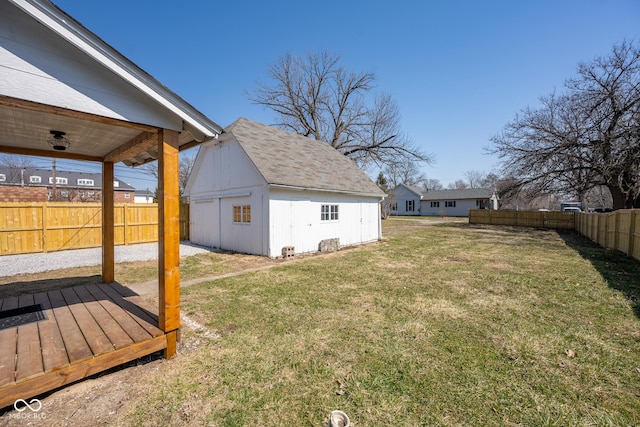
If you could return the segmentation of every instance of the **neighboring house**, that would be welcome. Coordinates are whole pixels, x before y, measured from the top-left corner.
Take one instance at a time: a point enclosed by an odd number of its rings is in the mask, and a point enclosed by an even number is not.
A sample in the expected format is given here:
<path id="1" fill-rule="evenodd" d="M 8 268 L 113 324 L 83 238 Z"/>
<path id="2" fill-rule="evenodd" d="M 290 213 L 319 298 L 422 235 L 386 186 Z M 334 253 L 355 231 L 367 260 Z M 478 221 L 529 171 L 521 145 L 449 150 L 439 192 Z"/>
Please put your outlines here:
<path id="1" fill-rule="evenodd" d="M 55 196 L 53 190 L 53 170 L 34 168 L 17 168 L 0 167 L 0 202 L 35 202 L 56 201 L 79 202 L 100 202 L 102 198 L 102 175 L 98 173 L 72 172 L 61 170 L 56 170 L 56 185 Z M 114 178 L 114 203 L 134 203 L 134 188 L 117 178 Z"/>
<path id="2" fill-rule="evenodd" d="M 135 190 L 134 202 L 137 203 L 154 203 L 154 196 L 155 198 L 154 192 L 153 192 L 148 189 L 144 190 Z"/>
<path id="3" fill-rule="evenodd" d="M 318 251 L 321 240 L 338 238 L 342 247 L 381 239 L 380 202 L 385 195 L 354 162 L 325 143 L 241 118 L 225 129 L 219 140 L 206 143 L 200 148 L 185 191 L 190 197 L 190 239 L 192 243 L 245 253 L 275 257 L 283 255 L 283 248 L 292 247 L 295 253 Z"/>
<path id="4" fill-rule="evenodd" d="M 469 209 L 497 209 L 498 199 L 493 190 L 489 188 L 434 190 L 427 191 L 400 183 L 395 189 L 395 200 L 392 211 L 393 215 L 439 216 L 468 216 Z"/>

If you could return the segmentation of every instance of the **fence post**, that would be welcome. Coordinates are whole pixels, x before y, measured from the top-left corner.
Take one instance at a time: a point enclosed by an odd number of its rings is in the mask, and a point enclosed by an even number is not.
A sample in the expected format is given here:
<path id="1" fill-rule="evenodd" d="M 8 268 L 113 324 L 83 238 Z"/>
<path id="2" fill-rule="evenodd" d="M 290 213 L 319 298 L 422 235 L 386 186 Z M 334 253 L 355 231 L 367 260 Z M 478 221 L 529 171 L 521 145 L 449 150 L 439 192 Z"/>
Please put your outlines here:
<path id="1" fill-rule="evenodd" d="M 613 249 L 618 249 L 618 242 L 620 241 L 619 236 L 620 238 L 620 230 L 618 230 L 618 226 L 620 223 L 620 221 L 618 221 L 618 216 L 620 215 L 620 211 L 615 211 L 613 214 Z"/>
<path id="2" fill-rule="evenodd" d="M 635 210 L 631 210 L 630 213 L 629 237 L 627 252 L 626 251 L 627 255 L 633 257 L 633 250 L 635 246 L 635 226 L 637 211 Z"/>
<path id="3" fill-rule="evenodd" d="M 47 251 L 47 222 L 46 218 L 47 214 L 47 203 L 45 202 L 42 207 L 42 250 L 45 254 Z"/>
<path id="4" fill-rule="evenodd" d="M 128 222 L 129 208 L 129 204 L 125 202 L 123 210 L 123 242 L 126 247 L 128 244 L 127 233 L 128 235 Z"/>

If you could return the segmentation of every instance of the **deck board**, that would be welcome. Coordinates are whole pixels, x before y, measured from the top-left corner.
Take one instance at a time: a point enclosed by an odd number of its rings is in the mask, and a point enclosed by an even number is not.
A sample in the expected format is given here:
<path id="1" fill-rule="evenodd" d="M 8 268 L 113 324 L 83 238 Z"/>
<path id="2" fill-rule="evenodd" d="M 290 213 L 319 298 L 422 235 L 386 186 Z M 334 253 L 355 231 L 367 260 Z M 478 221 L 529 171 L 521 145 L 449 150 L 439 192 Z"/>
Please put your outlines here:
<path id="1" fill-rule="evenodd" d="M 33 322 L 25 325 L 17 326 L 17 333 L 18 337 L 17 342 L 16 366 L 15 381 L 21 381 L 44 373 L 40 341 L 37 322 Z M 27 307 L 34 304 L 34 295 L 21 295 L 19 298 L 19 307 Z"/>
<path id="2" fill-rule="evenodd" d="M 84 337 L 75 319 L 62 295 L 61 291 L 55 290 L 48 293 L 53 309 L 55 317 L 60 328 L 67 353 L 70 363 L 75 363 L 89 358 L 93 356 L 91 350 Z"/>
<path id="3" fill-rule="evenodd" d="M 34 295 L 34 303 L 41 304 L 48 319 L 38 323 L 43 361 L 43 367 L 45 372 L 68 365 L 69 361 L 62 336 L 55 317 L 50 301 L 46 292 L 42 292 Z"/>
<path id="4" fill-rule="evenodd" d="M 8 329 L 0 330 L 0 386 L 7 384 L 15 380 L 15 364 L 17 340 L 17 328 L 12 328 Z"/>
<path id="5" fill-rule="evenodd" d="M 85 306 L 73 288 L 68 288 L 60 290 L 71 311 L 83 335 L 85 340 L 89 346 L 93 355 L 99 355 L 110 351 L 114 349 L 113 345 L 100 326 Z"/>
<path id="6" fill-rule="evenodd" d="M 85 288 L 99 301 L 105 310 L 112 314 L 113 318 L 117 321 L 120 326 L 124 329 L 134 342 L 139 342 L 151 338 L 151 335 L 135 320 L 133 316 L 124 309 L 118 304 L 109 298 L 109 296 L 102 291 L 103 286 L 94 285 L 90 285 Z"/>
<path id="7" fill-rule="evenodd" d="M 157 316 L 147 302 L 130 290 L 117 285 L 83 285 L 29 295 L 0 299 L 1 311 L 41 303 L 47 319 L 24 325 L 10 327 L 0 331 L 0 409 L 15 403 L 16 398 L 26 399 L 136 359 L 167 348 L 167 338 L 157 326 Z"/>
<path id="8" fill-rule="evenodd" d="M 111 285 L 107 285 L 100 288 L 112 299 L 112 300 L 131 315 L 150 335 L 155 337 L 163 334 L 163 331 L 156 326 L 158 322 L 157 318 L 154 320 L 147 310 L 144 309 L 128 299 L 123 297 L 122 293 L 117 290 Z"/>
<path id="9" fill-rule="evenodd" d="M 137 312 L 140 318 L 152 325 L 158 325 L 158 316 L 154 312 L 155 309 L 141 296 L 135 293 L 129 288 L 113 283 L 109 285 L 115 291 L 124 299 L 135 304 L 140 310 Z"/>
<path id="10" fill-rule="evenodd" d="M 118 323 L 93 296 L 84 286 L 75 288 L 76 293 L 80 299 L 107 336 L 112 344 L 114 348 L 118 349 L 134 343 L 132 339 L 122 327 Z"/>

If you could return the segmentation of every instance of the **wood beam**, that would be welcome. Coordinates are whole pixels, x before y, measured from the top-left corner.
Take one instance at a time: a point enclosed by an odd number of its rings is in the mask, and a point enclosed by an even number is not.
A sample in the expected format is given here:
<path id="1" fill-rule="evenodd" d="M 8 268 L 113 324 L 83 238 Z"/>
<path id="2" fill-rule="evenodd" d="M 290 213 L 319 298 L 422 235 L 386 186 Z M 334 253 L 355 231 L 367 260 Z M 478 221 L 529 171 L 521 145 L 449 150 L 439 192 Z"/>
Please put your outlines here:
<path id="1" fill-rule="evenodd" d="M 136 156 L 143 152 L 145 152 L 152 148 L 156 147 L 158 143 L 156 132 L 150 132 L 146 131 L 141 133 L 126 143 L 110 152 L 104 157 L 104 161 L 116 163 Z"/>
<path id="2" fill-rule="evenodd" d="M 102 283 L 112 283 L 115 279 L 115 264 L 114 249 L 115 243 L 114 222 L 114 163 L 108 162 L 103 162 L 102 185 Z"/>
<path id="3" fill-rule="evenodd" d="M 49 105 L 28 101 L 6 96 L 0 96 L 0 105 L 25 109 L 44 113 L 57 115 L 72 118 L 110 125 L 127 128 L 137 129 L 142 131 L 155 132 L 157 128 L 152 126 L 107 117 Z"/>
<path id="4" fill-rule="evenodd" d="M 72 153 L 60 151 L 37 149 L 32 149 L 20 147 L 8 146 L 0 145 L 0 152 L 11 154 L 15 154 L 24 155 L 44 157 L 86 161 L 101 162 L 103 161 L 102 157 Z"/>
<path id="5" fill-rule="evenodd" d="M 180 327 L 180 282 L 179 259 L 180 232 L 179 225 L 179 210 L 178 161 L 179 149 L 178 132 L 164 129 L 158 132 L 158 194 L 159 216 L 159 243 L 158 247 L 159 255 L 158 259 L 159 281 L 159 328 L 163 330 L 167 337 L 167 347 L 164 357 L 169 358 L 173 356 L 176 350 L 177 332 Z"/>

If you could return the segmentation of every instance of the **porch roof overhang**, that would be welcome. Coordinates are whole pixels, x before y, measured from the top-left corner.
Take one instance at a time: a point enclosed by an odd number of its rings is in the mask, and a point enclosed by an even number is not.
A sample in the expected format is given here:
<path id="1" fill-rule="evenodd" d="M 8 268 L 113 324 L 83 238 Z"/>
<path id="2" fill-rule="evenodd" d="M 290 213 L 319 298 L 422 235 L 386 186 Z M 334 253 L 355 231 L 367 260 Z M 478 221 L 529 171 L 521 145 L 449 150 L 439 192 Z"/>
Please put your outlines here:
<path id="1" fill-rule="evenodd" d="M 161 126 L 133 122 L 121 117 L 100 115 L 58 105 L 43 104 L 28 98 L 23 99 L 13 94 L 0 93 L 0 152 L 106 162 L 123 162 L 131 167 L 158 159 L 158 151 L 156 135 Z M 178 143 L 180 151 L 215 138 L 223 132 L 222 128 L 72 18 L 47 0 L 8 0 L 15 6 L 131 86 L 131 90 L 144 95 L 155 110 L 163 110 L 169 116 L 174 118 L 171 129 L 179 133 Z M 51 129 L 63 131 L 72 143 L 66 151 L 55 151 L 45 143 Z"/>

